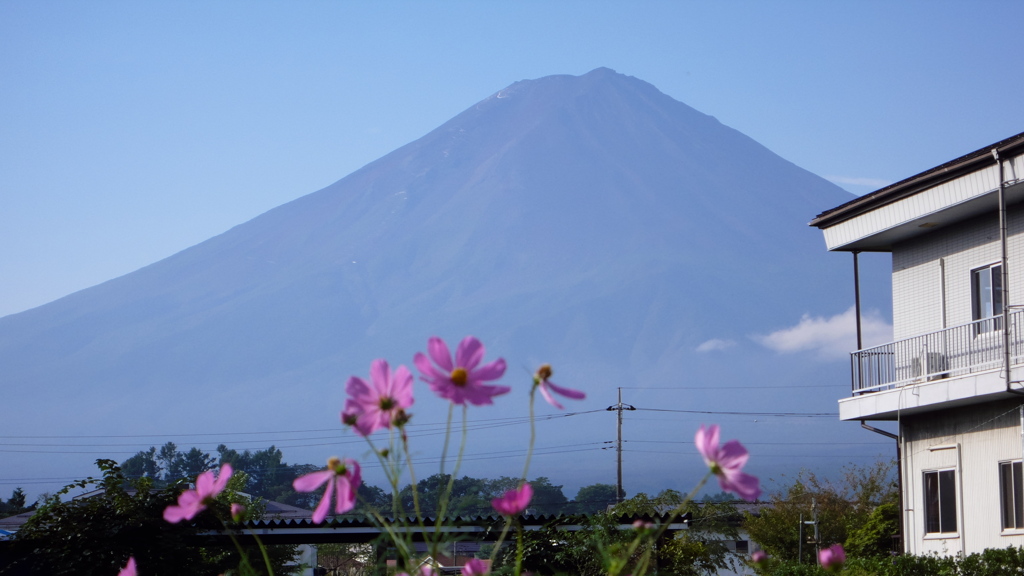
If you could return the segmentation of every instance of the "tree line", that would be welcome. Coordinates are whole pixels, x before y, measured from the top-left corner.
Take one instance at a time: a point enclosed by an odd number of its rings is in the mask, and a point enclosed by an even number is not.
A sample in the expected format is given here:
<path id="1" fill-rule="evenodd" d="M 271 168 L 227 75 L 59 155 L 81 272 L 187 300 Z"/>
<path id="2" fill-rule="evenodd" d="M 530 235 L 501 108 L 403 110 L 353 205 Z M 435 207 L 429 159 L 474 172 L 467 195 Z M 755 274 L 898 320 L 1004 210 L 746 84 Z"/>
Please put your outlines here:
<path id="1" fill-rule="evenodd" d="M 254 497 L 307 509 L 314 509 L 321 496 L 316 493 L 298 493 L 291 486 L 295 478 L 322 468 L 311 464 L 289 464 L 285 462 L 283 452 L 274 446 L 261 450 L 240 452 L 221 443 L 214 456 L 194 447 L 187 450 L 180 449 L 171 441 L 158 448 L 154 446 L 127 459 L 119 466 L 127 478 L 150 478 L 158 487 L 189 478 L 228 462 L 237 471 L 245 473 L 248 479 L 241 491 Z M 450 475 L 435 474 L 416 482 L 421 510 L 432 517 L 439 512 L 441 494 L 452 480 L 453 487 L 447 506 L 447 515 L 458 516 L 488 515 L 492 513 L 491 500 L 518 486 L 519 479 L 505 476 L 493 479 L 464 476 L 453 480 Z M 543 476 L 529 480 L 535 494 L 528 512 L 535 515 L 590 514 L 604 510 L 616 503 L 616 487 L 610 484 L 597 483 L 582 487 L 571 501 L 563 492 L 563 486 L 553 484 L 549 478 Z M 389 490 L 363 483 L 358 490 L 359 505 L 354 512 L 366 514 L 372 511 L 386 515 L 394 512 L 394 500 Z M 413 511 L 412 486 L 407 485 L 399 490 L 398 502 L 403 512 Z"/>

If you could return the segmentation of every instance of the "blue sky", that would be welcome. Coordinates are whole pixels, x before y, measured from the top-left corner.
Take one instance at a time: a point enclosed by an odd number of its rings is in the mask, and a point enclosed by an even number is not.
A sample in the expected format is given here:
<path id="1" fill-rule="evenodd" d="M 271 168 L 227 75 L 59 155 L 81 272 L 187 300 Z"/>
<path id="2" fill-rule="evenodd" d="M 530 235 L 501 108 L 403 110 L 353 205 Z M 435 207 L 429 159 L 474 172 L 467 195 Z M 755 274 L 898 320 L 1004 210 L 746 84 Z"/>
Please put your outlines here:
<path id="1" fill-rule="evenodd" d="M 416 2 L 339 2 L 93 3 L 0 2 L 0 252 L 0 316 L 24 310 L 144 266 L 223 231 L 277 205 L 316 190 L 425 133 L 472 104 L 514 81 L 558 73 L 581 74 L 602 65 L 645 80 L 672 96 L 750 136 L 794 163 L 860 194 L 1024 130 L 1019 52 L 1013 40 L 1024 17 L 1024 4 L 1009 2 Z"/>

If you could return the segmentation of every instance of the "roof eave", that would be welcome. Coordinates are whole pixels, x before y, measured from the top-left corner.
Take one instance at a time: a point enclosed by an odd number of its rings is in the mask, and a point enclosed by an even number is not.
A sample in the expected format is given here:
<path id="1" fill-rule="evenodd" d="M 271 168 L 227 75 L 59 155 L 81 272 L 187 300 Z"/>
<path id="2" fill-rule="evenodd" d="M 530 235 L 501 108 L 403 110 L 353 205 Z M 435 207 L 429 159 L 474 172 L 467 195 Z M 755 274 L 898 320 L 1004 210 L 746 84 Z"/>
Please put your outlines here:
<path id="1" fill-rule="evenodd" d="M 1024 147 L 1024 132 L 962 156 L 943 164 L 883 188 L 821 213 L 812 220 L 808 225 L 823 229 L 877 208 L 917 193 L 982 167 L 995 164 L 995 159 L 991 152 L 995 150 L 1001 154 Z"/>

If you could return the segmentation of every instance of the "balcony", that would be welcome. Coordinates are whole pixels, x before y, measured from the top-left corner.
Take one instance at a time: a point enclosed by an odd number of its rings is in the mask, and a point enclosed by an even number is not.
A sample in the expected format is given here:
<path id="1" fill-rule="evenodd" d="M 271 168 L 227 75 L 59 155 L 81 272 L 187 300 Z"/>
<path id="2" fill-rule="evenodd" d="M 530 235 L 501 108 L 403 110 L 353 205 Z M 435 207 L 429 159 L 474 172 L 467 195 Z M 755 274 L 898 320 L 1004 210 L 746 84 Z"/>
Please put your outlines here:
<path id="1" fill-rule="evenodd" d="M 1002 317 L 993 317 L 855 352 L 851 355 L 852 381 L 852 397 L 840 400 L 840 418 L 844 420 L 859 419 L 892 419 L 900 412 L 909 413 L 980 402 L 1007 396 L 1003 372 L 1003 344 Z M 1014 368 L 1013 381 L 1019 381 L 1024 374 L 1024 309 L 1009 314 L 1010 366 Z"/>

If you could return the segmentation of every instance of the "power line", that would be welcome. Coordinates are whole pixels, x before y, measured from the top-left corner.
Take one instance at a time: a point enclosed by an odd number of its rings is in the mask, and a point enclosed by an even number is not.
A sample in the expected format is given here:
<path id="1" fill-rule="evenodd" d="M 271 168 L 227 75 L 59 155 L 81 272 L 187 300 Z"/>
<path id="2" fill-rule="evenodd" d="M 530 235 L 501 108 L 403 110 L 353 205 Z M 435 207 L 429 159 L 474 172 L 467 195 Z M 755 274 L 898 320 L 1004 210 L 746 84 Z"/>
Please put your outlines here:
<path id="1" fill-rule="evenodd" d="M 827 417 L 834 418 L 838 417 L 838 413 L 808 413 L 786 412 L 755 412 L 733 411 L 708 411 L 686 410 L 667 409 L 651 408 L 638 408 L 635 410 L 645 411 L 679 413 L 698 414 L 729 415 L 760 416 L 787 417 Z"/>

